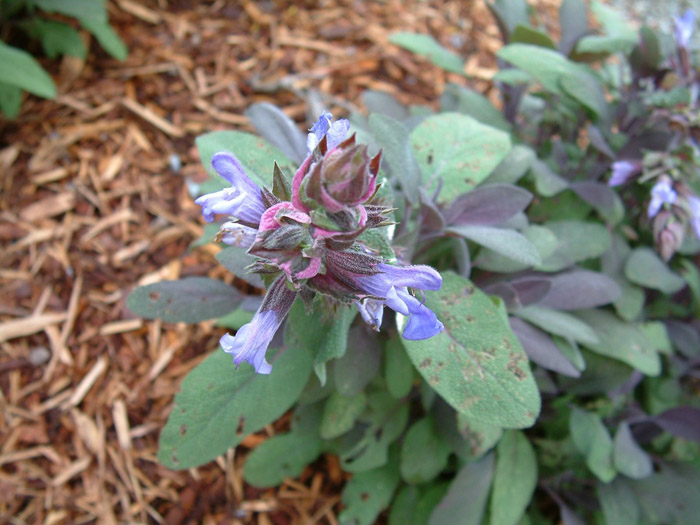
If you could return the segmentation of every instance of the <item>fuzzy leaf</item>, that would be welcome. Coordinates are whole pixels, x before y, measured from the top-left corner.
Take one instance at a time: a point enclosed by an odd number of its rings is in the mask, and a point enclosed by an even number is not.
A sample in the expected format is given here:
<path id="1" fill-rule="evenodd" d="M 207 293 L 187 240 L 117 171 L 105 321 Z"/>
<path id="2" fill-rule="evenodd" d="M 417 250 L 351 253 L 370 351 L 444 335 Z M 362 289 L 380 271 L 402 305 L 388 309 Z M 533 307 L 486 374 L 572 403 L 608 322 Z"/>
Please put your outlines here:
<path id="1" fill-rule="evenodd" d="M 424 176 L 424 180 L 431 182 L 430 189 L 437 189 L 437 180 L 441 177 L 443 184 L 439 199 L 448 202 L 458 195 L 473 188 L 483 181 L 496 166 L 504 159 L 511 147 L 510 139 L 507 133 L 485 125 L 470 117 L 456 113 L 443 113 L 427 118 L 412 131 L 410 136 L 413 149 Z"/>
<path id="2" fill-rule="evenodd" d="M 218 280 L 202 277 L 188 277 L 183 279 L 171 281 L 164 281 L 140 287 L 131 292 L 127 299 L 126 305 L 134 314 L 151 319 L 159 318 L 167 322 L 185 322 L 194 323 L 223 316 L 234 310 L 243 300 L 243 295 L 234 288 Z"/>
<path id="3" fill-rule="evenodd" d="M 510 131 L 511 126 L 502 115 L 485 96 L 477 92 L 456 84 L 448 84 L 441 98 L 441 105 L 443 112 L 452 111 L 462 113 L 474 118 L 482 123 L 504 131 Z"/>
<path id="4" fill-rule="evenodd" d="M 399 338 L 392 338 L 387 342 L 384 353 L 384 366 L 386 379 L 387 389 L 392 396 L 397 399 L 401 399 L 409 393 L 413 386 L 414 372 L 413 366 Z"/>
<path id="5" fill-rule="evenodd" d="M 267 439 L 253 450 L 247 457 L 244 465 L 243 476 L 246 482 L 254 487 L 263 488 L 273 487 L 282 483 L 285 478 L 297 478 L 308 464 L 314 461 L 322 451 L 322 443 L 318 436 L 313 434 L 292 432 L 284 434 L 279 434 Z"/>
<path id="6" fill-rule="evenodd" d="M 516 315 L 552 334 L 575 340 L 585 344 L 595 344 L 599 342 L 596 332 L 589 325 L 570 314 L 539 306 L 529 306 L 515 311 Z"/>
<path id="7" fill-rule="evenodd" d="M 456 225 L 448 228 L 447 231 L 454 233 L 478 244 L 486 247 L 512 260 L 525 265 L 534 266 L 541 264 L 541 260 L 538 252 L 535 246 L 523 235 L 513 230 L 488 226 L 470 225 Z"/>
<path id="8" fill-rule="evenodd" d="M 445 331 L 426 341 L 402 341 L 414 365 L 432 388 L 459 412 L 482 422 L 509 428 L 522 428 L 532 425 L 540 410 L 539 394 L 530 371 L 525 353 L 491 299 L 462 277 L 446 272 L 440 292 L 426 292 L 426 303 L 445 325 Z"/>
<path id="9" fill-rule="evenodd" d="M 578 449 L 586 457 L 586 463 L 592 473 L 605 483 L 612 481 L 617 475 L 612 463 L 613 442 L 607 429 L 598 415 L 574 408 L 571 413 L 569 421 L 570 430 L 574 443 Z"/>
<path id="10" fill-rule="evenodd" d="M 107 12 L 104 0 L 62 0 L 58 2 L 54 0 L 33 0 L 33 3 L 46 12 L 57 13 L 80 19 L 88 19 L 105 23 L 107 22 Z"/>
<path id="11" fill-rule="evenodd" d="M 464 75 L 464 65 L 462 59 L 457 55 L 440 45 L 432 36 L 424 34 L 416 33 L 401 32 L 392 34 L 389 38 L 390 42 L 429 59 L 434 64 L 446 70 L 459 74 Z"/>
<path id="12" fill-rule="evenodd" d="M 548 293 L 539 301 L 539 305 L 559 310 L 574 310 L 592 308 L 615 302 L 621 295 L 621 289 L 614 280 L 601 273 L 585 270 L 576 269 L 555 275 L 549 278 L 550 287 Z"/>
<path id="13" fill-rule="evenodd" d="M 237 246 L 230 246 L 223 249 L 214 256 L 223 266 L 237 277 L 258 288 L 265 288 L 264 284 L 259 274 L 249 273 L 245 268 L 254 262 L 254 258 L 247 254 L 245 250 Z"/>
<path id="14" fill-rule="evenodd" d="M 118 60 L 123 61 L 128 57 L 128 50 L 126 46 L 119 36 L 109 24 L 107 21 L 101 21 L 91 18 L 79 17 L 80 24 L 92 34 L 99 43 L 102 48 L 114 58 Z"/>
<path id="15" fill-rule="evenodd" d="M 495 183 L 497 184 L 482 185 L 467 193 L 456 198 L 445 215 L 447 223 L 455 225 L 501 225 L 526 208 L 532 199 L 532 193 L 511 184 Z"/>
<path id="16" fill-rule="evenodd" d="M 311 359 L 304 348 L 292 347 L 278 353 L 272 360 L 273 367 L 270 375 L 257 375 L 251 366 L 244 364 L 237 371 L 230 355 L 220 350 L 216 351 L 191 371 L 182 383 L 166 426 L 161 432 L 158 459 L 160 463 L 169 468 L 182 469 L 199 466 L 214 459 L 242 441 L 248 435 L 259 430 L 284 414 L 295 402 L 303 390 L 311 371 Z"/>
<path id="17" fill-rule="evenodd" d="M 416 484 L 431 481 L 446 467 L 450 450 L 446 443 L 442 440 L 437 432 L 432 418 L 426 417 L 414 423 L 407 432 L 402 443 L 400 467 L 402 478 L 408 483 Z M 424 453 L 430 451 L 429 455 Z"/>
<path id="18" fill-rule="evenodd" d="M 627 423 L 623 421 L 618 427 L 614 440 L 614 464 L 616 469 L 627 476 L 634 479 L 642 479 L 654 473 L 651 459 L 637 443 L 634 438 Z"/>
<path id="19" fill-rule="evenodd" d="M 640 521 L 640 509 L 634 493 L 628 483 L 624 478 L 619 477 L 612 482 L 607 484 L 598 481 L 596 485 L 596 492 L 601 505 L 606 524 L 611 525 L 637 525 Z"/>
<path id="20" fill-rule="evenodd" d="M 0 42 L 0 77 L 4 84 L 22 89 L 41 97 L 54 99 L 56 96 L 56 87 L 51 77 L 29 53 L 12 47 Z"/>
<path id="21" fill-rule="evenodd" d="M 244 112 L 258 133 L 290 159 L 298 164 L 302 163 L 307 154 L 306 137 L 298 128 L 293 120 L 285 114 L 282 110 L 270 103 L 257 103 L 250 106 Z"/>
<path id="22" fill-rule="evenodd" d="M 512 316 L 509 320 L 511 328 L 515 333 L 531 361 L 546 369 L 551 370 L 572 377 L 580 377 L 580 372 L 563 353 L 547 334 L 524 321 Z"/>
<path id="23" fill-rule="evenodd" d="M 366 396 L 361 392 L 352 397 L 346 397 L 334 391 L 325 402 L 320 427 L 320 434 L 323 439 L 333 439 L 344 434 L 352 428 L 355 422 L 364 410 L 367 402 Z"/>
<path id="24" fill-rule="evenodd" d="M 536 486 L 538 469 L 535 452 L 527 437 L 522 432 L 514 431 L 508 431 L 503 436 L 496 450 L 496 463 L 491 500 L 491 510 L 490 521 L 492 525 L 518 525 L 532 497 Z"/>
<path id="25" fill-rule="evenodd" d="M 576 221 L 552 221 L 545 224 L 548 229 L 552 231 L 559 241 L 559 245 L 555 252 L 542 263 L 537 269 L 550 272 L 562 270 L 579 261 L 599 257 L 608 250 L 611 244 L 611 236 L 608 230 L 602 225 L 596 223 Z"/>
<path id="26" fill-rule="evenodd" d="M 634 283 L 661 291 L 666 294 L 672 294 L 682 289 L 685 285 L 684 279 L 674 272 L 671 271 L 668 267 L 651 248 L 636 248 L 627 259 L 624 268 L 625 276 Z"/>

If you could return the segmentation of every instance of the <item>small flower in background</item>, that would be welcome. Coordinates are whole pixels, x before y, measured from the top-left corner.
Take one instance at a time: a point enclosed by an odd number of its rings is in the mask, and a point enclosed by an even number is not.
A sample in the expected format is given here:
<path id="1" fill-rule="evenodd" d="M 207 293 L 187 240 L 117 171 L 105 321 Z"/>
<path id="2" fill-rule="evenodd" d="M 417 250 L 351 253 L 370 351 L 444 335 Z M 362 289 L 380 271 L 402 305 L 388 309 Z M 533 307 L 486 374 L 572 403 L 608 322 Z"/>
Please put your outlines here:
<path id="1" fill-rule="evenodd" d="M 666 210 L 663 210 L 655 217 L 653 225 L 654 241 L 658 252 L 661 256 L 663 260 L 668 261 L 680 248 L 683 242 L 684 236 L 684 228 L 682 223 L 670 212 Z"/>
<path id="2" fill-rule="evenodd" d="M 690 223 L 692 227 L 697 238 L 700 239 L 700 198 L 696 196 L 689 196 L 688 200 L 690 211 Z"/>
<path id="3" fill-rule="evenodd" d="M 655 217 L 664 204 L 674 204 L 678 196 L 676 192 L 673 188 L 671 182 L 668 178 L 663 178 L 654 185 L 651 191 L 651 200 L 648 209 L 648 216 L 650 219 Z"/>
<path id="4" fill-rule="evenodd" d="M 642 172 L 642 163 L 635 161 L 621 160 L 623 161 L 616 161 L 612 166 L 612 174 L 608 182 L 608 186 L 612 187 L 624 184 L 630 181 Z"/>
<path id="5" fill-rule="evenodd" d="M 406 339 L 426 339 L 443 331 L 443 325 L 424 303 L 412 295 L 411 290 L 438 290 L 443 282 L 440 273 L 427 266 L 395 266 L 376 256 L 357 239 L 365 230 L 391 224 L 386 218 L 390 210 L 382 205 L 371 203 L 377 190 L 377 178 L 381 155 L 370 157 L 365 146 L 356 144 L 354 135 L 348 138 L 349 122 L 344 119 L 331 123 L 331 113 L 324 112 L 306 137 L 309 154 L 295 174 L 291 184 L 281 180 L 273 192 L 258 187 L 245 173 L 239 161 L 231 153 L 217 153 L 211 161 L 215 171 L 231 183 L 231 187 L 196 199 L 206 220 L 212 222 L 215 213 L 228 215 L 230 219 L 221 225 L 218 240 L 242 247 L 258 259 L 249 267 L 252 271 L 276 276 L 253 320 L 239 329 L 235 336 L 226 333 L 219 341 L 224 351 L 234 355 L 234 363 L 248 362 L 260 374 L 269 374 L 272 367 L 265 359 L 266 350 L 288 312 L 298 292 L 304 291 L 304 297 L 320 293 L 343 303 L 356 306 L 364 320 L 376 330 L 381 327 L 384 305 L 409 318 L 402 334 Z M 278 170 L 274 176 L 285 178 Z"/>
<path id="6" fill-rule="evenodd" d="M 675 39 L 678 45 L 683 48 L 687 48 L 694 30 L 695 16 L 693 10 L 689 9 L 680 17 L 674 17 L 674 33 Z"/>

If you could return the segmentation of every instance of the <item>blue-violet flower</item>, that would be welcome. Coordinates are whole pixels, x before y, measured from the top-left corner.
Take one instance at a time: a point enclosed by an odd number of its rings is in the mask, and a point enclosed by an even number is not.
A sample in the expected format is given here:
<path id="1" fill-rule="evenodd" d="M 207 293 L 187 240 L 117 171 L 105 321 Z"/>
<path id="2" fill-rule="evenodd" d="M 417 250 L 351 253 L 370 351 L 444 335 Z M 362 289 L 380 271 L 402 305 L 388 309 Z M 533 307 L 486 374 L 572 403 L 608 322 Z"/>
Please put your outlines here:
<path id="1" fill-rule="evenodd" d="M 648 209 L 648 216 L 650 219 L 656 216 L 663 204 L 674 204 L 677 198 L 677 192 L 672 187 L 671 182 L 665 178 L 658 181 L 653 187 L 651 191 L 651 200 Z"/>
<path id="2" fill-rule="evenodd" d="M 674 17 L 674 34 L 676 42 L 680 47 L 687 48 L 694 30 L 695 16 L 694 12 L 689 8 L 682 17 Z"/>
<path id="3" fill-rule="evenodd" d="M 245 248 L 255 259 L 249 270 L 276 277 L 253 320 L 239 329 L 235 336 L 225 334 L 219 342 L 225 351 L 234 355 L 234 363 L 248 362 L 260 374 L 269 374 L 272 367 L 265 359 L 266 350 L 287 314 L 298 292 L 306 301 L 318 292 L 338 302 L 355 305 L 366 322 L 379 331 L 385 305 L 409 318 L 402 335 L 409 340 L 430 338 L 443 330 L 443 325 L 425 304 L 414 296 L 410 290 L 438 290 L 442 282 L 440 274 L 428 266 L 394 266 L 377 256 L 358 239 L 365 230 L 391 224 L 387 217 L 391 210 L 375 200 L 381 153 L 370 158 L 366 146 L 356 144 L 354 135 L 346 139 L 349 128 L 348 120 L 331 121 L 331 114 L 326 111 L 312 127 L 307 139 L 309 153 L 295 174 L 291 183 L 276 178 L 274 191 L 257 187 L 232 153 L 218 153 L 211 159 L 214 170 L 231 183 L 231 187 L 196 199 L 206 220 L 212 222 L 215 213 L 228 215 L 230 219 L 222 224 L 218 237 L 220 241 Z M 285 177 L 277 169 L 274 177 Z"/>

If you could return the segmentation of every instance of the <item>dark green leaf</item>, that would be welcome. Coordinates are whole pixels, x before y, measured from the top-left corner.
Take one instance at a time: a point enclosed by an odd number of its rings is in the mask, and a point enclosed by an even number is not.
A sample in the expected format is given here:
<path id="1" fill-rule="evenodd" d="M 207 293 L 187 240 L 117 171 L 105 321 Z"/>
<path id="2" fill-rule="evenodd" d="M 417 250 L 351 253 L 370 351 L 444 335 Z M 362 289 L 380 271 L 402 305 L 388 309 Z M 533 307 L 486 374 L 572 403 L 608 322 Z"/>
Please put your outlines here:
<path id="1" fill-rule="evenodd" d="M 612 482 L 607 484 L 598 481 L 596 485 L 596 492 L 602 508 L 605 519 L 606 525 L 637 525 L 640 521 L 640 510 L 634 493 L 626 480 L 621 477 L 619 477 Z"/>
<path id="2" fill-rule="evenodd" d="M 448 71 L 464 75 L 463 62 L 459 56 L 441 46 L 432 36 L 423 34 L 415 33 L 401 32 L 392 34 L 389 38 L 390 42 L 427 58 L 436 65 Z"/>
<path id="3" fill-rule="evenodd" d="M 413 385 L 414 375 L 414 369 L 399 338 L 392 338 L 387 342 L 384 353 L 385 375 L 388 392 L 395 398 L 400 399 L 407 395 L 410 391 Z"/>
<path id="4" fill-rule="evenodd" d="M 507 431 L 499 443 L 496 452 L 496 463 L 491 500 L 491 507 L 490 521 L 492 525 L 517 525 L 529 504 L 535 489 L 537 481 L 537 459 L 533 448 L 529 441 L 522 432 L 512 431 Z"/>
<path id="5" fill-rule="evenodd" d="M 239 370 L 233 365 L 231 356 L 220 350 L 215 352 L 190 372 L 182 383 L 180 392 L 176 395 L 174 406 L 167 423 L 160 436 L 158 460 L 168 468 L 183 469 L 198 466 L 214 459 L 242 441 L 244 437 L 258 430 L 277 419 L 291 407 L 303 390 L 311 371 L 311 360 L 304 348 L 292 347 L 277 354 L 272 361 L 272 371 L 270 375 L 257 375 L 248 364 L 243 364 Z"/>
<path id="6" fill-rule="evenodd" d="M 254 258 L 247 254 L 245 250 L 237 246 L 230 246 L 223 249 L 214 256 L 223 266 L 237 277 L 258 288 L 265 288 L 264 284 L 259 274 L 249 273 L 245 268 L 254 262 Z"/>
<path id="7" fill-rule="evenodd" d="M 448 84 L 441 98 L 441 105 L 444 111 L 450 111 L 462 113 L 474 118 L 482 123 L 507 132 L 511 130 L 511 126 L 503 116 L 484 95 L 477 92 L 456 84 Z"/>
<path id="8" fill-rule="evenodd" d="M 0 42 L 0 77 L 4 84 L 22 89 L 44 98 L 56 98 L 56 89 L 53 81 L 51 77 L 29 53 L 12 47 Z"/>
<path id="9" fill-rule="evenodd" d="M 361 392 L 352 397 L 346 397 L 334 391 L 325 402 L 323 412 L 320 429 L 320 434 L 323 439 L 333 439 L 342 435 L 351 430 L 357 419 L 364 411 L 367 401 L 366 396 Z"/>
<path id="10" fill-rule="evenodd" d="M 382 350 L 375 333 L 364 323 L 359 323 L 350 328 L 348 340 L 348 350 L 342 357 L 335 361 L 333 372 L 336 388 L 340 394 L 351 397 L 355 395 L 363 389 L 375 377 L 379 370 L 381 362 L 381 354 Z"/>
<path id="11" fill-rule="evenodd" d="M 33 3 L 46 12 L 58 13 L 79 19 L 86 19 L 98 22 L 107 23 L 107 12 L 104 0 L 33 0 Z"/>
<path id="12" fill-rule="evenodd" d="M 629 482 L 635 493 L 637 501 L 642 509 L 641 514 L 645 519 L 647 523 L 662 523 L 691 524 L 696 523 L 700 512 L 700 471 L 697 466 L 692 464 L 663 462 L 660 466 L 660 470 L 644 480 L 633 481 Z"/>
<path id="13" fill-rule="evenodd" d="M 221 281 L 204 277 L 189 277 L 173 281 L 164 281 L 140 287 L 131 292 L 127 299 L 126 305 L 134 314 L 151 319 L 160 318 L 167 322 L 188 322 L 193 323 L 222 316 L 234 310 L 243 300 L 243 295 L 234 288 Z"/>
<path id="14" fill-rule="evenodd" d="M 388 507 L 399 482 L 399 471 L 397 454 L 391 454 L 389 461 L 383 467 L 355 474 L 345 487 L 342 496 L 343 510 L 338 517 L 340 525 L 372 525 L 381 511 Z"/>
<path id="15" fill-rule="evenodd" d="M 446 466 L 450 450 L 437 433 L 432 417 L 424 417 L 413 424 L 405 435 L 402 445 L 400 467 L 402 478 L 409 483 L 425 483 L 435 478 Z"/>
<path id="16" fill-rule="evenodd" d="M 446 495 L 435 508 L 430 516 L 429 525 L 474 525 L 480 525 L 483 518 L 494 470 L 494 454 L 490 453 L 476 462 L 468 463 L 460 470 L 452 482 Z"/>
<path id="17" fill-rule="evenodd" d="M 529 25 L 528 5 L 526 0 L 494 0 L 491 2 L 487 2 L 486 4 L 496 18 L 504 40 L 508 41 L 510 35 L 518 25 Z"/>
<path id="18" fill-rule="evenodd" d="M 588 259 L 599 257 L 609 249 L 611 242 L 609 230 L 602 225 L 596 223 L 576 221 L 552 221 L 544 225 L 553 232 L 559 241 L 559 246 L 555 252 L 540 265 L 537 269 L 550 272 L 566 269 L 574 263 Z"/>
<path id="19" fill-rule="evenodd" d="M 243 476 L 246 482 L 252 486 L 262 488 L 273 487 L 282 483 L 285 478 L 297 478 L 302 472 L 306 465 L 314 461 L 322 451 L 321 441 L 317 436 L 301 433 L 292 432 L 284 434 L 279 434 L 267 439 L 257 447 L 253 451 L 246 459 L 243 471 Z"/>
<path id="20" fill-rule="evenodd" d="M 613 466 L 613 442 L 607 429 L 598 415 L 574 408 L 571 413 L 569 421 L 570 432 L 577 449 L 585 456 L 587 466 L 601 481 L 608 483 L 615 478 L 616 472 Z"/>
<path id="21" fill-rule="evenodd" d="M 107 21 L 100 21 L 90 18 L 79 18 L 80 24 L 92 34 L 104 50 L 114 58 L 120 61 L 124 61 L 128 55 L 128 49 L 117 33 L 112 28 Z"/>
<path id="22" fill-rule="evenodd" d="M 22 29 L 29 33 L 32 38 L 36 38 L 40 40 L 45 53 L 50 58 L 55 58 L 61 55 L 67 55 L 82 58 L 86 57 L 87 51 L 80 35 L 74 28 L 67 24 L 50 20 L 45 20 L 38 18 L 33 18 L 21 24 Z"/>
<path id="23" fill-rule="evenodd" d="M 0 110 L 6 118 L 13 119 L 18 115 L 21 108 L 22 96 L 22 90 L 18 87 L 0 82 Z"/>
<path id="24" fill-rule="evenodd" d="M 518 25 L 512 33 L 510 39 L 510 43 L 516 43 L 531 44 L 537 46 L 556 50 L 556 45 L 549 35 L 545 33 L 532 28 L 528 25 Z"/>
<path id="25" fill-rule="evenodd" d="M 460 412 L 482 422 L 505 427 L 520 428 L 532 425 L 540 410 L 539 395 L 530 371 L 525 353 L 491 299 L 462 277 L 445 272 L 440 292 L 426 292 L 426 303 L 446 326 L 444 332 L 428 340 L 403 342 L 414 365 L 429 384 L 450 404 Z"/>

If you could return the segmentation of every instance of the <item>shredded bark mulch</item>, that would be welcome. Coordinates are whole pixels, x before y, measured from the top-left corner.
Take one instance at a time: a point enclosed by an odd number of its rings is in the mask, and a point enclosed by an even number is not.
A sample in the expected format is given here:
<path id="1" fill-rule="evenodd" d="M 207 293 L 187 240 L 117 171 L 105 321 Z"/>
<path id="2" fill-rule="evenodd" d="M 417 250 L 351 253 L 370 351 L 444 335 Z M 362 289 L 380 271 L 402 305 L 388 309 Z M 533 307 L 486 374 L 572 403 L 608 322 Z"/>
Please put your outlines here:
<path id="1" fill-rule="evenodd" d="M 497 30 L 483 1 L 362 1 L 358 0 L 201 2 L 190 0 L 116 0 L 109 4 L 110 20 L 130 50 L 127 61 L 115 62 L 92 41 L 88 60 L 41 61 L 55 78 L 60 94 L 54 102 L 26 96 L 20 117 L 0 124 L 0 523 L 231 523 L 336 523 L 345 476 L 333 456 L 326 456 L 277 489 L 261 491 L 245 485 L 241 474 L 246 452 L 285 426 L 285 420 L 270 426 L 206 467 L 175 472 L 157 464 L 157 441 L 181 379 L 215 347 L 223 331 L 209 322 L 194 326 L 136 319 L 125 307 L 125 297 L 136 285 L 193 275 L 206 275 L 232 282 L 232 278 L 214 259 L 216 247 L 187 248 L 203 232 L 200 212 L 188 192 L 186 182 L 206 177 L 193 142 L 198 134 L 219 129 L 253 130 L 243 112 L 252 102 L 274 102 L 304 127 L 326 107 L 338 118 L 361 105 L 361 94 L 368 89 L 388 91 L 404 103 L 435 105 L 446 82 L 458 82 L 490 94 L 489 76 L 496 71 L 494 53 L 500 46 Z M 467 79 L 438 68 L 387 41 L 396 30 L 428 33 L 466 59 Z M 539 2 L 544 17 L 555 15 L 557 0 Z"/>

